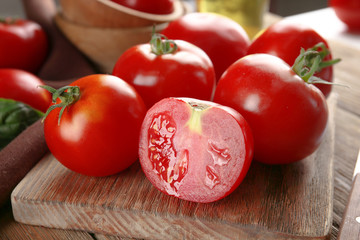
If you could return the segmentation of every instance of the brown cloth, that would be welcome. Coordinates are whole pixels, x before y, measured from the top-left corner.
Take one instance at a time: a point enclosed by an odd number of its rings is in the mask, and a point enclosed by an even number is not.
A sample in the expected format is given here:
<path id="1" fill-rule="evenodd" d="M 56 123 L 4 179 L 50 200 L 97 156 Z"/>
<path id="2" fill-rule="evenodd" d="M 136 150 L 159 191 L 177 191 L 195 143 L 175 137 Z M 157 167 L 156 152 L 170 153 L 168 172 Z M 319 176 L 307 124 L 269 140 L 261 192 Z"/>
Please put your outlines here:
<path id="1" fill-rule="evenodd" d="M 48 151 L 44 136 L 43 126 L 40 119 L 38 121 L 31 125 L 0 151 L 0 207 L 4 205 L 9 199 L 11 192 L 22 179 L 31 169 Z"/>

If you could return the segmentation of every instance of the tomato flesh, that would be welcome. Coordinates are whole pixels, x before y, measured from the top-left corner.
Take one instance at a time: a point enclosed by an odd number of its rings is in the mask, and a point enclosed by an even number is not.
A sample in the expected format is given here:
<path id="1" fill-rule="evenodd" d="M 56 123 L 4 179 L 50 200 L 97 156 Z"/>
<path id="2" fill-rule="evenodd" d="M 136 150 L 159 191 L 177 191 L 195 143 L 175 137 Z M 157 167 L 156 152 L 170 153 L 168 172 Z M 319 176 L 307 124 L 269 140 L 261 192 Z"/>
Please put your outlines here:
<path id="1" fill-rule="evenodd" d="M 187 172 L 189 152 L 185 150 L 180 154 L 179 161 L 176 161 L 177 154 L 176 153 L 173 142 L 173 138 L 176 131 L 176 124 L 172 118 L 166 113 L 161 113 L 163 114 L 156 115 L 151 123 L 148 133 L 149 145 L 149 158 L 153 165 L 154 170 L 158 175 L 161 179 L 169 183 L 168 189 L 174 189 L 178 190 L 179 184 L 177 183 L 181 182 Z"/>
<path id="2" fill-rule="evenodd" d="M 139 150 L 140 162 L 146 175 L 155 187 L 169 195 L 190 201 L 199 202 L 213 202 L 226 196 L 236 189 L 246 175 L 252 159 L 253 149 L 252 135 L 246 121 L 236 112 L 225 107 L 208 102 L 191 99 L 183 99 L 167 98 L 154 105 L 148 112 L 145 118 L 140 135 L 140 146 Z"/>

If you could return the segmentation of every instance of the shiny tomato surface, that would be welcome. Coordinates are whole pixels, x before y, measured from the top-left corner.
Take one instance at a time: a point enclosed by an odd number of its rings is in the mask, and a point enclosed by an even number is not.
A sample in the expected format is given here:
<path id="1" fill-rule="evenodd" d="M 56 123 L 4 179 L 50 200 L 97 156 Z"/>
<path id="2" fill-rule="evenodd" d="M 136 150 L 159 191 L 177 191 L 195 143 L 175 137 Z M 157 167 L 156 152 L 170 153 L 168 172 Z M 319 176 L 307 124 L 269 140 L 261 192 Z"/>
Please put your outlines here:
<path id="1" fill-rule="evenodd" d="M 263 53 L 271 54 L 282 59 L 291 66 L 294 64 L 296 58 L 299 56 L 301 48 L 308 49 L 313 47 L 317 44 L 321 42 L 329 49 L 327 41 L 315 31 L 311 28 L 307 26 L 284 21 L 280 21 L 272 25 L 260 34 L 251 44 L 246 54 Z M 314 75 L 326 81 L 331 82 L 333 81 L 333 66 L 325 67 Z M 330 93 L 333 85 L 325 84 L 315 84 L 323 93 L 327 97 Z M 324 58 L 325 61 L 333 59 L 331 53 Z"/>
<path id="2" fill-rule="evenodd" d="M 174 10 L 174 3 L 173 5 L 174 0 L 110 0 L 112 1 L 119 4 L 132 9 L 143 12 L 154 14 L 171 14 Z"/>
<path id="3" fill-rule="evenodd" d="M 24 70 L 35 73 L 39 70 L 47 57 L 49 45 L 47 35 L 41 26 L 33 21 L 21 19 L 12 19 L 8 18 L 0 21 L 0 68 L 15 68 Z"/>
<path id="4" fill-rule="evenodd" d="M 139 158 L 143 171 L 152 184 L 161 191 L 169 195 L 188 201 L 205 203 L 216 201 L 225 197 L 235 190 L 246 176 L 253 157 L 253 140 L 251 131 L 249 126 L 243 117 L 233 109 L 212 102 L 189 98 L 166 98 L 155 104 L 147 113 L 142 126 L 140 136 Z"/>
<path id="5" fill-rule="evenodd" d="M 154 104 L 164 98 L 169 97 L 190 97 L 205 100 L 211 100 L 215 87 L 215 75 L 213 66 L 208 56 L 199 48 L 194 45 L 184 41 L 177 40 L 173 42 L 178 46 L 173 53 L 160 54 L 158 55 L 152 52 L 151 44 L 143 44 L 135 46 L 129 49 L 120 56 L 115 65 L 112 74 L 126 81 L 134 87 L 143 99 L 148 109 Z"/>
<path id="6" fill-rule="evenodd" d="M 249 38 L 246 32 L 238 23 L 231 19 L 224 16 L 212 13 L 202 13 L 196 12 L 187 14 L 171 22 L 161 33 L 171 39 L 179 39 L 187 41 L 203 49 L 210 58 L 214 66 L 217 79 L 219 79 L 224 71 L 234 62 L 245 55 L 250 42 Z"/>
<path id="7" fill-rule="evenodd" d="M 81 78 L 69 85 L 72 86 L 77 86 L 80 92 L 78 99 L 66 107 L 59 121 L 59 116 L 60 108 L 56 108 L 49 113 L 44 122 L 45 139 L 50 150 L 57 160 L 70 169 L 81 174 L 93 176 L 105 176 L 117 173 L 125 169 L 137 160 L 138 154 L 139 133 L 142 121 L 146 112 L 145 106 L 141 98 L 133 88 L 123 80 L 111 75 L 100 74 L 96 74 Z M 61 101 L 57 99 L 57 105 Z"/>
<path id="8" fill-rule="evenodd" d="M 232 65 L 221 78 L 216 89 L 214 99 L 215 102 L 231 107 L 238 111 L 246 120 L 250 125 L 254 138 L 254 159 L 261 162 L 269 164 L 282 164 L 289 163 L 301 160 L 314 152 L 319 146 L 323 138 L 327 124 L 328 114 L 326 99 L 319 89 L 312 85 L 306 83 L 297 75 L 292 70 L 289 65 L 279 58 L 268 54 L 252 54 L 241 59 Z"/>
<path id="9" fill-rule="evenodd" d="M 51 103 L 51 95 L 44 89 L 37 87 L 44 84 L 41 79 L 29 72 L 22 70 L 18 69 L 14 69 L 0 68 L 0 98 L 4 98 L 11 99 L 22 102 L 31 106 L 31 107 L 43 112 L 45 112 Z"/>
<path id="10" fill-rule="evenodd" d="M 329 0 L 329 5 L 334 9 L 335 13 L 341 21 L 342 21 L 348 26 L 351 31 L 354 31 L 359 32 L 360 30 L 360 1 L 358 0 Z"/>

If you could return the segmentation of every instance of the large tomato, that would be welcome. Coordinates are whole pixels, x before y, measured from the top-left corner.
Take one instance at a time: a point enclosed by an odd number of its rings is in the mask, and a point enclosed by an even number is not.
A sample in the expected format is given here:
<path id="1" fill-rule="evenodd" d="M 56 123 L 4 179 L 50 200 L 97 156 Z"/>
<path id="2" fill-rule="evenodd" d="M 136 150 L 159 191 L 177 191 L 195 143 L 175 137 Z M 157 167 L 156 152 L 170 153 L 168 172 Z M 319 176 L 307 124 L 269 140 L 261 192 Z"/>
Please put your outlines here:
<path id="1" fill-rule="evenodd" d="M 0 68 L 13 68 L 22 69 L 34 73 L 38 71 L 44 62 L 48 52 L 48 41 L 46 33 L 40 25 L 30 20 L 5 18 L 5 19 L 0 21 Z"/>
<path id="2" fill-rule="evenodd" d="M 246 54 L 250 41 L 248 36 L 244 29 L 236 22 L 224 16 L 212 13 L 200 13 L 196 12 L 187 14 L 170 23 L 161 33 L 172 39 L 179 39 L 187 41 L 194 44 L 204 50 L 210 58 L 213 63 L 215 70 L 217 79 L 219 79 L 224 71 L 234 62 Z"/>
<path id="3" fill-rule="evenodd" d="M 254 138 L 254 159 L 261 162 L 271 164 L 283 164 L 298 161 L 312 154 L 318 147 L 322 141 L 327 123 L 328 115 L 328 111 L 326 99 L 319 89 L 312 85 L 307 83 L 292 71 L 289 65 L 279 58 L 268 54 L 253 54 L 245 57 L 234 63 L 225 73 L 220 80 L 216 89 L 214 99 L 215 102 L 231 107 L 238 111 L 248 122 L 252 130 Z"/>
<path id="4" fill-rule="evenodd" d="M 280 21 L 272 25 L 264 31 L 253 41 L 249 47 L 247 54 L 262 53 L 272 54 L 282 59 L 291 66 L 293 65 L 297 57 L 300 53 L 301 48 L 308 49 L 313 47 L 317 44 L 322 42 L 325 46 L 324 53 L 324 61 L 332 61 L 332 56 L 329 50 L 329 46 L 325 39 L 310 27 L 300 24 L 291 23 L 284 20 L 285 21 Z M 333 81 L 333 66 L 323 67 L 318 73 L 314 75 L 326 81 L 331 82 Z M 326 97 L 330 94 L 332 86 L 331 84 L 315 84 L 323 93 Z"/>
<path id="5" fill-rule="evenodd" d="M 348 26 L 350 30 L 359 31 L 360 31 L 360 1 L 358 0 L 329 0 L 329 5 L 334 9 L 335 13 L 341 21 L 342 21 Z"/>
<path id="6" fill-rule="evenodd" d="M 143 171 L 154 186 L 166 194 L 190 201 L 203 203 L 216 201 L 226 196 L 236 189 L 246 175 L 251 163 L 253 155 L 253 139 L 249 126 L 243 117 L 233 109 L 211 102 L 188 98 L 166 98 L 155 104 L 147 113 L 142 126 L 140 136 L 139 158 Z"/>
<path id="7" fill-rule="evenodd" d="M 138 151 L 139 133 L 142 121 L 146 112 L 145 106 L 141 98 L 133 88 L 123 80 L 111 75 L 99 74 L 95 74 L 78 79 L 67 87 L 55 91 L 50 88 L 55 97 L 58 96 L 56 103 L 61 105 L 52 105 L 45 119 L 44 124 L 45 139 L 50 151 L 55 157 L 59 161 L 68 168 L 79 173 L 92 176 L 104 176 L 117 173 L 125 169 L 137 160 L 138 156 Z"/>
<path id="8" fill-rule="evenodd" d="M 174 3 L 173 5 L 174 0 L 150 0 L 152 1 L 146 0 L 130 0 L 132 1 L 126 0 L 110 0 L 112 1 L 119 4 L 132 9 L 143 12 L 154 14 L 169 14 L 173 12 L 174 10 Z"/>
<path id="9" fill-rule="evenodd" d="M 137 45 L 129 49 L 120 56 L 114 67 L 112 74 L 123 79 L 132 85 L 142 97 L 147 107 L 150 108 L 153 104 L 166 97 L 191 97 L 206 100 L 211 100 L 215 87 L 215 74 L 211 61 L 204 51 L 194 45 L 184 41 L 178 40 L 172 41 L 167 39 L 160 35 L 155 34 L 150 43 Z"/>
<path id="10" fill-rule="evenodd" d="M 40 85 L 44 85 L 43 81 L 33 74 L 29 72 L 23 70 L 17 69 L 0 69 L 0 98 L 4 98 L 11 99 L 22 102 L 31 106 L 31 107 L 43 112 L 45 112 L 51 103 L 51 95 L 44 89 L 37 87 Z"/>

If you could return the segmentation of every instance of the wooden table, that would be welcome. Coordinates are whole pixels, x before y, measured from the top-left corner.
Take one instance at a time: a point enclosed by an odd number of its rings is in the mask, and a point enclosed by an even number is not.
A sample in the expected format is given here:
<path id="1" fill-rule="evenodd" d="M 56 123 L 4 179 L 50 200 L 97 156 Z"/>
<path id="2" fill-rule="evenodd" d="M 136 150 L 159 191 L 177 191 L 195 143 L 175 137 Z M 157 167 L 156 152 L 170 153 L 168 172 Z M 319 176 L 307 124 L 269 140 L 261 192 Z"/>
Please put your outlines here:
<path id="1" fill-rule="evenodd" d="M 334 87 L 334 92 L 338 94 L 338 105 L 335 114 L 335 137 L 334 182 L 334 198 L 333 223 L 331 239 L 336 239 L 337 237 L 343 214 L 347 203 L 352 181 L 352 174 L 360 144 L 360 66 L 359 68 L 360 49 L 335 37 L 333 37 L 328 40 L 334 56 L 342 59 L 342 62 L 335 66 L 335 82 L 349 86 L 349 88 L 338 86 Z M 21 224 L 14 221 L 10 205 L 0 210 L 0 239 L 120 239 L 119 237 L 113 236 L 108 236 L 79 231 L 72 231 L 46 228 Z M 267 25 L 279 19 L 279 18 L 268 14 L 265 19 Z"/>

